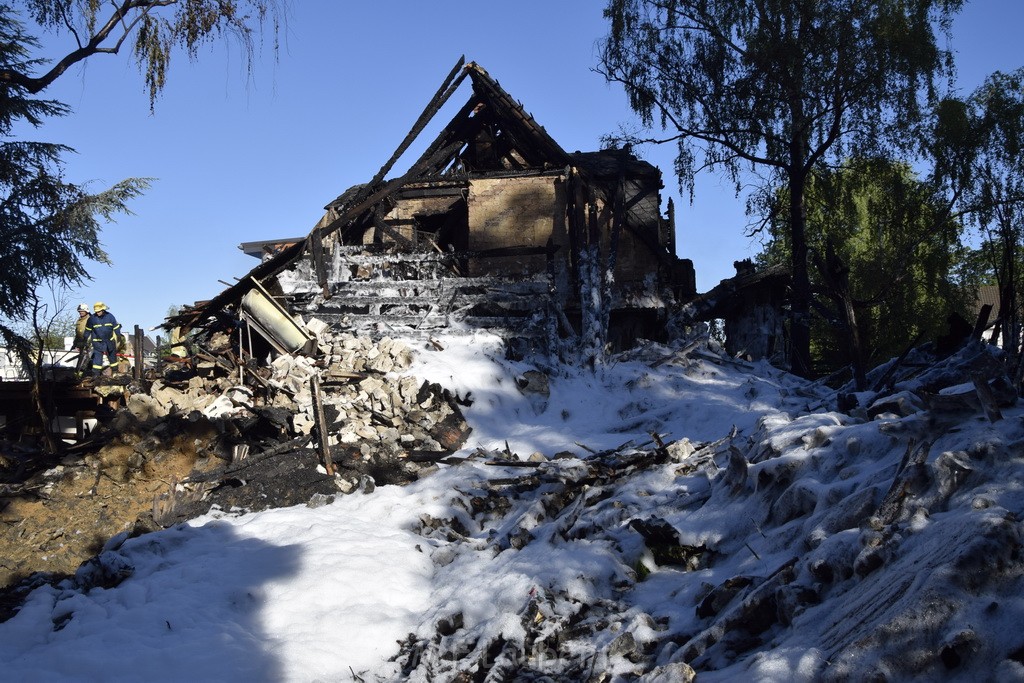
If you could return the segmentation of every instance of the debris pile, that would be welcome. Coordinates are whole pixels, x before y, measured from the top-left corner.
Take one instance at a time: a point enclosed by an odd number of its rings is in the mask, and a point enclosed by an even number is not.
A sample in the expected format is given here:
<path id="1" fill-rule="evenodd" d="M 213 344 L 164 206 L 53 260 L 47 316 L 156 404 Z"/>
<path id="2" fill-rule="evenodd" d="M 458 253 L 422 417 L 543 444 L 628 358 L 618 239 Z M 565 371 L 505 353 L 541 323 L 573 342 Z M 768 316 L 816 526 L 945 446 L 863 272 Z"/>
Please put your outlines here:
<path id="1" fill-rule="evenodd" d="M 113 535 L 128 530 L 139 533 L 175 524 L 215 509 L 253 511 L 296 504 L 379 485 L 410 482 L 436 469 L 437 463 L 460 447 L 470 432 L 459 405 L 469 404 L 441 387 L 404 374 L 412 359 L 412 349 L 387 337 L 376 342 L 347 334 L 336 334 L 313 320 L 307 328 L 316 331 L 318 355 L 281 354 L 268 364 L 240 364 L 228 337 L 220 332 L 194 339 L 191 362 L 169 365 L 161 375 L 141 380 L 115 378 L 93 387 L 115 411 L 88 438 L 68 448 L 57 462 L 46 460 L 38 451 L 9 449 L 0 467 L 0 542 L 5 560 L 0 568 L 0 585 L 8 584 L 36 570 L 68 575 Z"/>
<path id="2" fill-rule="evenodd" d="M 467 577 L 402 643 L 393 661 L 404 680 L 593 680 L 687 681 L 700 672 L 719 671 L 728 677 L 889 680 L 1021 676 L 1023 640 L 1007 634 L 1024 566 L 1019 517 L 1024 503 L 1012 482 L 1023 463 L 1024 423 L 1014 392 L 998 392 L 1007 379 L 997 348 L 974 343 L 946 361 L 894 370 L 889 387 L 843 413 L 834 409 L 798 416 L 779 414 L 764 418 L 753 434 L 732 433 L 716 441 L 631 444 L 582 459 L 567 457 L 533 463 L 482 453 L 469 461 L 446 502 L 446 515 L 423 515 L 415 531 L 424 537 L 442 586 L 457 574 Z M 474 607 L 473 593 L 513 596 L 500 614 L 490 617 Z M 502 581 L 471 572 L 476 557 Z M 988 394 L 1000 397 L 986 409 Z"/>
<path id="3" fill-rule="evenodd" d="M 146 393 L 132 394 L 127 401 L 128 410 L 141 420 L 197 412 L 209 420 L 238 421 L 239 430 L 246 438 L 250 420 L 261 418 L 277 426 L 281 437 L 312 437 L 318 424 L 318 409 L 324 412 L 323 434 L 315 434 L 323 446 L 345 457 L 356 455 L 365 458 L 382 450 L 394 455 L 451 450 L 459 445 L 467 432 L 454 396 L 438 386 L 425 384 L 414 377 L 388 376 L 407 369 L 413 357 L 410 347 L 386 337 L 377 342 L 345 333 L 333 334 L 326 328 L 317 327 L 321 355 L 317 358 L 294 354 L 278 355 L 266 367 L 244 368 L 256 382 L 240 383 L 239 370 L 224 359 L 233 355 L 223 349 L 224 357 L 198 363 L 194 377 L 154 380 Z M 213 335 L 208 348 L 219 342 L 218 335 Z M 235 458 L 223 448 L 220 457 Z M 214 358 L 211 354 L 200 352 L 197 357 Z M 249 437 L 246 442 L 250 449 L 256 446 Z"/>
<path id="4" fill-rule="evenodd" d="M 163 527 L 195 516 L 215 505 L 223 509 L 258 510 L 307 502 L 312 496 L 346 493 L 380 484 L 407 483 L 436 470 L 436 464 L 462 446 L 470 431 L 461 413 L 460 398 L 440 386 L 398 374 L 409 367 L 413 353 L 407 345 L 386 337 L 376 342 L 346 333 L 334 334 L 325 326 L 314 326 L 322 355 L 317 359 L 295 354 L 277 356 L 264 371 L 260 388 L 253 390 L 215 375 L 234 372 L 218 363 L 197 393 L 194 389 L 197 378 L 189 379 L 185 391 L 160 382 L 160 407 L 191 402 L 191 409 L 220 426 L 214 453 L 223 463 L 178 482 L 154 503 L 154 520 Z"/>
<path id="5" fill-rule="evenodd" d="M 289 520 L 289 535 L 315 517 L 340 535 L 341 520 L 365 516 L 349 538 L 371 537 L 367 549 L 341 545 L 373 568 L 386 534 L 391 551 L 402 546 L 401 599 L 388 581 L 376 600 L 396 600 L 401 626 L 389 659 L 349 671 L 363 680 L 477 680 L 684 681 L 709 672 L 722 679 L 803 680 L 1020 679 L 1024 673 L 1024 641 L 1019 633 L 1024 497 L 1018 484 L 1024 461 L 1024 415 L 1000 350 L 976 342 L 943 359 L 921 349 L 868 375 L 871 392 L 840 391 L 764 372 L 700 344 L 670 349 L 654 344 L 617 358 L 638 380 L 648 371 L 661 396 L 677 401 L 686 394 L 671 391 L 671 378 L 697 376 L 728 409 L 714 414 L 742 421 L 753 409 L 752 400 L 772 396 L 754 418 L 720 437 L 670 438 L 659 429 L 620 445 L 581 456 L 555 450 L 525 458 L 507 446 L 445 453 L 442 424 L 458 414 L 458 398 L 429 385 L 401 390 L 402 375 L 367 369 L 373 343 L 361 342 L 351 364 L 333 351 L 348 338 L 333 336 L 316 364 L 295 357 L 288 373 L 256 368 L 265 383 L 240 394 L 232 381 L 207 392 L 208 408 L 227 395 L 222 416 L 211 418 L 197 408 L 171 415 L 140 439 L 177 440 L 196 449 L 195 464 L 169 490 L 152 479 L 154 458 L 128 461 L 125 486 L 148 477 L 159 493 L 157 518 L 187 517 L 217 504 L 223 524 L 200 526 L 204 534 Z M 115 539 L 74 577 L 38 600 L 44 640 L 56 629 L 93 629 L 93 616 L 126 596 L 88 589 L 130 580 L 118 589 L 142 595 L 168 559 L 153 547 L 187 542 L 181 527 L 152 539 Z M 391 444 L 395 457 L 379 466 L 418 466 L 438 457 L 446 466 L 407 487 L 338 499 L 340 479 L 364 493 L 382 481 L 362 452 L 363 444 Z M 516 386 L 556 405 L 565 377 L 528 374 L 516 366 Z M 337 427 L 342 411 L 377 430 L 376 441 L 346 443 Z M 352 627 L 351 600 L 316 593 L 324 620 L 340 614 L 337 630 Z M 305 501 L 309 508 L 235 518 L 231 508 L 257 509 L 261 499 Z M 307 436 L 280 415 L 302 414 L 307 389 L 315 426 Z M 221 607 L 240 592 L 232 583 L 219 592 L 205 584 L 198 593 Z M 442 450 L 420 450 L 431 442 L 400 438 L 418 424 Z M 301 666 L 310 656 L 306 639 L 282 665 Z M 431 432 L 412 415 L 441 405 Z M 351 580 L 362 599 L 375 578 L 370 570 Z M 389 415 L 405 419 L 397 442 L 387 441 Z M 239 610 L 204 612 L 191 620 L 235 619 Z M 362 383 L 378 379 L 394 394 L 384 398 Z M 310 543 L 338 555 L 327 534 Z M 179 377 L 166 383 L 187 394 L 189 380 Z M 330 461 L 316 445 L 323 424 Z M 146 598 L 138 609 L 166 616 Z M 118 445 L 130 460 L 136 447 L 124 440 Z M 293 597 L 294 586 L 284 579 L 280 595 Z M 192 577 L 194 564 L 182 564 L 176 573 Z M 102 493 L 114 478 L 95 476 Z M 274 405 L 284 392 L 294 409 Z M 307 620 L 310 604 L 292 621 Z M 268 599 L 262 610 L 282 609 Z M 138 420 L 122 410 L 118 420 Z"/>

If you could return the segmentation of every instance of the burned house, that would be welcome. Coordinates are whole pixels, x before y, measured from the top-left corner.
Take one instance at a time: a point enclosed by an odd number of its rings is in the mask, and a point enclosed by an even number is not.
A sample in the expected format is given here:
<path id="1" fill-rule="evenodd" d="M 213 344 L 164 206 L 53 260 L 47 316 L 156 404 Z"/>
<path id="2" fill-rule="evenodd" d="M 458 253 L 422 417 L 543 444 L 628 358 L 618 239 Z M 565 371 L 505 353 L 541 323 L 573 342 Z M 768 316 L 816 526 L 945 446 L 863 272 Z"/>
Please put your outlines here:
<path id="1" fill-rule="evenodd" d="M 169 322 L 192 328 L 225 308 L 251 320 L 245 297 L 255 289 L 283 304 L 291 313 L 319 319 L 334 327 L 374 336 L 425 336 L 442 329 L 490 329 L 516 346 L 602 349 L 627 346 L 639 338 L 664 339 L 669 307 L 696 294 L 692 262 L 676 258 L 672 209 L 661 215 L 661 171 L 624 149 L 566 153 L 479 64 L 459 62 L 396 151 L 369 182 L 348 189 L 326 206 L 324 215 L 305 238 L 246 243 L 242 248 L 264 259 L 249 275 L 210 301 L 189 308 Z M 469 98 L 405 173 L 387 180 L 393 167 L 446 102 L 468 82 Z"/>
<path id="2" fill-rule="evenodd" d="M 786 362 L 786 334 L 783 311 L 788 300 L 791 278 L 789 266 L 778 264 L 758 269 L 750 259 L 734 262 L 737 273 L 734 277 L 725 279 L 709 291 L 693 297 L 680 307 L 676 315 L 680 321 L 688 322 L 722 320 L 725 339 L 725 350 L 729 355 L 752 359 L 768 359 L 782 368 Z"/>

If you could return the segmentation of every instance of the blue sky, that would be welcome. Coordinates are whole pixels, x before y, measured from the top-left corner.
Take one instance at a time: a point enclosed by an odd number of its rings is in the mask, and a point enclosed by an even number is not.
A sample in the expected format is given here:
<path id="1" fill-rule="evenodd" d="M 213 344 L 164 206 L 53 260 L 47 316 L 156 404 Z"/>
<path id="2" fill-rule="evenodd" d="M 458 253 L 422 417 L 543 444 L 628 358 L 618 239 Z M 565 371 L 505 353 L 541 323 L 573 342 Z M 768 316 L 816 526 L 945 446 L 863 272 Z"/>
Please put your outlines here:
<path id="1" fill-rule="evenodd" d="M 521 0 L 511 3 L 304 0 L 292 2 L 278 55 L 265 46 L 250 78 L 238 46 L 222 42 L 202 51 L 196 64 L 177 54 L 170 68 L 167 88 L 151 115 L 141 76 L 125 55 L 95 57 L 67 74 L 44 94 L 72 106 L 74 114 L 45 125 L 34 137 L 69 145 L 78 151 L 67 162 L 68 179 L 101 189 L 128 176 L 155 178 L 152 188 L 132 205 L 134 213 L 104 228 L 103 241 L 114 265 L 92 267 L 93 281 L 72 295 L 72 302 L 104 300 L 125 327 L 158 325 L 170 306 L 210 298 L 257 263 L 236 248 L 241 242 L 306 234 L 322 214 L 323 206 L 353 184 L 368 180 L 392 153 L 460 55 L 485 67 L 566 150 L 596 150 L 602 135 L 635 122 L 622 92 L 594 72 L 597 42 L 607 31 L 600 0 Z M 675 199 L 678 254 L 694 261 L 701 292 L 733 274 L 732 262 L 756 254 L 759 245 L 744 236 L 743 197 L 736 198 L 728 182 L 711 175 L 699 180 L 694 204 L 680 194 L 673 171 L 671 146 L 648 146 L 637 151 L 665 173 L 663 200 Z M 969 91 L 994 69 L 1009 70 L 1024 65 L 1017 34 L 1024 23 L 1024 4 L 1016 0 L 978 0 L 968 6 L 954 28 L 962 88 Z M 448 119 L 444 111 L 434 122 L 439 127 Z M 46 44 L 56 47 L 60 39 L 50 36 Z"/>

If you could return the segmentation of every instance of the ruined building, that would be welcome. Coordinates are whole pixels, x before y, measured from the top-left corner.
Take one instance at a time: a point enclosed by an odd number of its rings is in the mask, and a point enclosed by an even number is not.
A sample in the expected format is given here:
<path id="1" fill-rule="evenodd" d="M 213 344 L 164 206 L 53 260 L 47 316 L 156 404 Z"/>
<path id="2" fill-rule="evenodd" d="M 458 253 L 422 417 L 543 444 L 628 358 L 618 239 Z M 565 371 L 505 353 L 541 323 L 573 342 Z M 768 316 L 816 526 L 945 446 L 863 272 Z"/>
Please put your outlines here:
<path id="1" fill-rule="evenodd" d="M 348 189 L 327 206 L 325 214 L 305 238 L 246 243 L 241 248 L 264 259 L 246 277 L 211 300 L 186 309 L 168 322 L 188 328 L 205 325 L 217 314 L 252 321 L 260 317 L 255 297 L 298 315 L 371 336 L 426 335 L 443 328 L 486 328 L 502 335 L 513 347 L 601 349 L 627 346 L 639 338 L 664 339 L 668 308 L 696 294 L 692 262 L 676 258 L 672 207 L 664 217 L 660 208 L 661 172 L 624 149 L 566 153 L 480 65 L 459 62 L 396 151 L 369 182 Z M 440 109 L 468 81 L 471 90 L 467 101 L 404 174 L 387 180 L 394 165 Z"/>

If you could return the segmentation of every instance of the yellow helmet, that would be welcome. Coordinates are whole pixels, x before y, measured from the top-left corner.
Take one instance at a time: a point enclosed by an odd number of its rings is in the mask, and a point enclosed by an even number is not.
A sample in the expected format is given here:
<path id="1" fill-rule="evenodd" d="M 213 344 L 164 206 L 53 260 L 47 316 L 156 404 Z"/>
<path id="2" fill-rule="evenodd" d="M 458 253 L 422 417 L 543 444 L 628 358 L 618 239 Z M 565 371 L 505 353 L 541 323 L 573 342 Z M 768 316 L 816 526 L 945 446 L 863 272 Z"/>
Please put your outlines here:
<path id="1" fill-rule="evenodd" d="M 109 309 L 103 302 L 96 302 L 93 307 L 95 313 L 99 313 L 101 311 Z"/>

